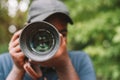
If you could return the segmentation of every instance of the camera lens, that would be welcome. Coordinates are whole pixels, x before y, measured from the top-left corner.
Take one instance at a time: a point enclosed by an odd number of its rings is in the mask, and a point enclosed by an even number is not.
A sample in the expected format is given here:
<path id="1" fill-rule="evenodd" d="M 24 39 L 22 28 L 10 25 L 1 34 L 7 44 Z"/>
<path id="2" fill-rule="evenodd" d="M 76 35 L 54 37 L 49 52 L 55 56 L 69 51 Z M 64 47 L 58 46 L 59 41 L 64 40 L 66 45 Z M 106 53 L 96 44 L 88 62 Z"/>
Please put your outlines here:
<path id="1" fill-rule="evenodd" d="M 38 32 L 34 34 L 30 42 L 30 45 L 34 51 L 39 52 L 43 52 L 47 51 L 51 49 L 54 43 L 54 41 L 52 33 L 48 32 L 50 31 L 45 30 L 41 29 L 43 30 L 39 30 Z"/>
<path id="2" fill-rule="evenodd" d="M 60 44 L 60 38 L 58 30 L 51 24 L 47 22 L 43 21 L 39 22 L 34 22 L 29 24 L 24 27 L 22 32 L 20 36 L 20 46 L 22 51 L 26 56 L 27 57 L 34 61 L 41 61 L 39 62 L 45 61 L 53 57 L 56 53 L 59 48 Z"/>

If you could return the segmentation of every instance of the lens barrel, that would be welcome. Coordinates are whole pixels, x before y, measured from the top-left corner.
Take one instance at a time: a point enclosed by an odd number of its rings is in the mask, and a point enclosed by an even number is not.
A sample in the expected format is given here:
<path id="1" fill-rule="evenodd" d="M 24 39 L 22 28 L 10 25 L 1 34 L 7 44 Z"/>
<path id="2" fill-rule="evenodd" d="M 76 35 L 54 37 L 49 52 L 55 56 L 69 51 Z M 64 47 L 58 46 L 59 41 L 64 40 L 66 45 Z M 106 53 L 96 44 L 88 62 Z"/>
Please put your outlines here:
<path id="1" fill-rule="evenodd" d="M 20 46 L 22 51 L 26 56 L 32 60 L 41 62 L 44 61 L 45 61 L 52 58 L 54 56 L 58 49 L 60 44 L 60 38 L 58 30 L 51 24 L 47 22 L 43 21 L 39 22 L 37 22 L 31 23 L 24 27 L 20 36 Z"/>

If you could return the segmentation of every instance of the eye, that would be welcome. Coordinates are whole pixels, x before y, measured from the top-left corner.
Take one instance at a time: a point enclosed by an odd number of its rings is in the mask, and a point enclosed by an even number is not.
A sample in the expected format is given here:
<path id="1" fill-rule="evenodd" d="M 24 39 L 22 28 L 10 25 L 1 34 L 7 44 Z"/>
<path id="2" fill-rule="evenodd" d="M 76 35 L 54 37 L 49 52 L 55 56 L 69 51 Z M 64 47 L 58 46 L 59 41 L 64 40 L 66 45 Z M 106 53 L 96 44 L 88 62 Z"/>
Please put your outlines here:
<path id="1" fill-rule="evenodd" d="M 67 36 L 67 34 L 68 33 L 64 32 L 60 34 L 64 35 L 62 36 L 65 37 Z"/>
<path id="2" fill-rule="evenodd" d="M 67 35 L 67 30 L 65 29 L 66 30 L 61 30 L 60 32 L 63 36 L 64 37 L 68 36 Z"/>

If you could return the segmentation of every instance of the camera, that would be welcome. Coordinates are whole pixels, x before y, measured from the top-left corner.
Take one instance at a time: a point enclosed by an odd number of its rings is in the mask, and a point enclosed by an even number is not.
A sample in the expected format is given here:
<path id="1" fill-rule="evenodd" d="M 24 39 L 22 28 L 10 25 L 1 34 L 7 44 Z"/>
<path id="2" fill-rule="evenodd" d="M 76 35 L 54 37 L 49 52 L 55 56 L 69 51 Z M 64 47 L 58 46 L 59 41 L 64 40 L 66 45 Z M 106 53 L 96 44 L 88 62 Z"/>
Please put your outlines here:
<path id="1" fill-rule="evenodd" d="M 36 22 L 30 23 L 26 26 L 24 27 L 20 36 L 20 46 L 22 51 L 25 55 L 28 58 L 34 61 L 38 61 L 41 62 L 51 59 L 56 53 L 60 45 L 60 38 L 58 30 L 53 25 L 49 23 L 44 21 L 39 21 L 41 22 Z"/>

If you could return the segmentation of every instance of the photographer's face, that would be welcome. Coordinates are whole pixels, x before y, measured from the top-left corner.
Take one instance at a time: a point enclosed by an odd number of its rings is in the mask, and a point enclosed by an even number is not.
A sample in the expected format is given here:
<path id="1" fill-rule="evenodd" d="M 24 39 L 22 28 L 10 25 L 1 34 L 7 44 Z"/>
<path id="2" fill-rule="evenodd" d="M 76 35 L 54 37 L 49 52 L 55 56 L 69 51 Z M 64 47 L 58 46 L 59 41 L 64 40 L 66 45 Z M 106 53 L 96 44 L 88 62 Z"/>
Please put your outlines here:
<path id="1" fill-rule="evenodd" d="M 55 16 L 50 17 L 45 20 L 46 21 L 50 23 L 55 26 L 58 30 L 63 36 L 65 39 L 67 36 L 67 24 L 66 20 L 64 16 L 55 15 Z"/>
<path id="2" fill-rule="evenodd" d="M 55 26 L 59 32 L 63 35 L 64 40 L 67 42 L 67 37 L 66 39 L 67 35 L 67 23 L 68 23 L 65 18 L 64 16 L 60 16 L 54 15 L 56 16 L 51 16 L 45 20 L 47 22 Z M 32 61 L 30 60 L 31 63 L 35 64 L 39 64 L 39 62 Z"/>

